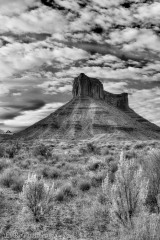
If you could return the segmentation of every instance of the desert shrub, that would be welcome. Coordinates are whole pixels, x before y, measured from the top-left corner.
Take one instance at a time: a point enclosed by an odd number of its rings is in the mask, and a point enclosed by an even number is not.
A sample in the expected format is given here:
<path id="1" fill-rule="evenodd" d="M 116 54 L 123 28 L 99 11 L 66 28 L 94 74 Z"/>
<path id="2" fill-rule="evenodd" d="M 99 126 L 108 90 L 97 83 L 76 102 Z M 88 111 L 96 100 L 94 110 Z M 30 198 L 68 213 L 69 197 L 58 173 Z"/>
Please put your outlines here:
<path id="1" fill-rule="evenodd" d="M 17 141 L 18 142 L 13 143 L 6 147 L 6 154 L 7 154 L 9 158 L 14 158 L 15 156 L 15 154 L 16 156 L 21 148 L 21 143 Z"/>
<path id="2" fill-rule="evenodd" d="M 81 168 L 78 167 L 78 165 L 69 163 L 66 163 L 63 169 L 63 178 L 69 178 L 69 177 L 77 175 L 77 173 L 81 171 Z"/>
<path id="3" fill-rule="evenodd" d="M 102 187 L 103 191 L 106 195 L 111 218 L 111 225 L 113 231 L 118 232 L 122 229 L 132 229 L 134 224 L 133 219 L 138 212 L 143 209 L 144 202 L 147 196 L 147 190 L 148 182 L 143 176 L 143 172 L 141 166 L 135 166 L 134 161 L 125 160 L 123 152 L 121 154 L 117 172 L 116 172 L 114 184 L 110 183 L 108 175 L 102 183 Z"/>
<path id="4" fill-rule="evenodd" d="M 70 183 L 66 183 L 66 184 L 59 188 L 55 194 L 55 200 L 59 202 L 60 202 L 71 199 L 72 198 L 75 196 L 75 192 L 71 184 Z"/>
<path id="5" fill-rule="evenodd" d="M 113 173 L 114 173 L 118 170 L 118 166 L 117 162 L 113 161 L 112 161 L 108 164 L 109 170 L 110 171 Z"/>
<path id="6" fill-rule="evenodd" d="M 82 155 L 83 154 L 91 153 L 99 155 L 100 153 L 100 149 L 92 143 L 86 143 L 88 144 L 84 147 L 85 146 L 80 147 L 79 151 Z"/>
<path id="7" fill-rule="evenodd" d="M 143 163 L 144 173 L 145 171 L 145 176 L 149 179 L 148 194 L 146 201 L 147 205 L 150 209 L 152 211 L 156 211 L 160 212 L 160 209 L 158 203 L 158 198 L 157 198 L 160 193 L 160 151 L 158 150 L 153 150 L 145 157 L 144 158 Z"/>
<path id="8" fill-rule="evenodd" d="M 87 149 L 88 154 L 89 153 L 100 154 L 100 149 L 92 143 L 87 143 L 87 147 L 86 145 Z"/>
<path id="9" fill-rule="evenodd" d="M 50 163 L 52 164 L 56 164 L 61 161 L 62 156 L 63 155 L 59 154 L 52 153 L 52 157 L 50 159 Z"/>
<path id="10" fill-rule="evenodd" d="M 2 146 L 0 146 L 0 158 L 4 157 L 5 155 L 5 148 Z"/>
<path id="11" fill-rule="evenodd" d="M 86 233 L 87 237 L 87 239 L 102 239 L 102 234 L 108 231 L 108 227 L 110 219 L 109 214 L 109 212 L 106 206 L 99 204 L 101 203 L 95 202 L 94 202 L 91 207 L 84 207 L 82 214 L 83 218 L 83 228 Z M 109 238 L 105 238 L 103 239 L 107 239 Z"/>
<path id="12" fill-rule="evenodd" d="M 21 161 L 20 160 L 19 166 L 25 169 L 29 169 L 29 168 L 31 165 L 31 160 L 30 159 L 26 159 Z"/>
<path id="13" fill-rule="evenodd" d="M 41 157 L 47 159 L 51 157 L 52 157 L 52 155 L 51 151 L 48 146 L 44 145 L 45 144 L 41 144 L 36 146 L 33 148 L 33 155 L 36 157 Z"/>
<path id="14" fill-rule="evenodd" d="M 21 174 L 20 170 L 16 168 L 15 169 L 13 168 L 14 169 L 9 168 L 4 171 L 0 177 L 0 184 L 6 187 L 11 188 L 15 191 L 20 192 L 22 189 L 24 183 L 24 179 Z"/>
<path id="15" fill-rule="evenodd" d="M 101 155 L 108 155 L 109 153 L 109 151 L 108 147 L 104 147 L 106 148 L 101 149 L 100 153 L 101 151 Z"/>
<path id="16" fill-rule="evenodd" d="M 97 160 L 98 161 L 94 160 L 92 162 L 91 160 L 88 164 L 87 168 L 91 171 L 95 171 L 99 169 L 99 168 L 102 164 L 102 162 Z"/>
<path id="17" fill-rule="evenodd" d="M 97 195 L 97 199 L 98 203 L 103 204 L 101 205 L 106 205 L 107 201 L 107 199 L 106 194 L 105 194 L 102 192 L 101 192 Z"/>
<path id="18" fill-rule="evenodd" d="M 122 232 L 121 231 L 119 240 L 159 240 L 160 232 L 159 223 L 160 225 L 160 215 L 158 214 L 151 214 L 147 212 L 141 212 L 134 220 L 134 228 L 130 231 L 126 232 Z"/>
<path id="19" fill-rule="evenodd" d="M 106 172 L 102 172 L 104 171 L 97 173 L 96 172 L 93 176 L 92 174 L 91 180 L 91 184 L 93 187 L 97 187 L 101 186 L 102 182 L 105 178 L 106 176 Z"/>
<path id="20" fill-rule="evenodd" d="M 10 164 L 8 160 L 4 159 L 1 159 L 0 162 L 0 171 L 2 171 L 10 165 L 8 164 Z"/>
<path id="21" fill-rule="evenodd" d="M 82 191 L 86 191 L 90 190 L 91 186 L 91 185 L 89 180 L 81 180 L 78 184 L 80 190 Z"/>
<path id="22" fill-rule="evenodd" d="M 123 149 L 127 151 L 130 150 L 131 146 L 131 145 L 126 143 Z"/>
<path id="23" fill-rule="evenodd" d="M 133 158 L 137 158 L 137 153 L 133 148 L 132 150 L 126 151 L 125 154 L 126 159 L 130 159 L 129 160 Z"/>
<path id="24" fill-rule="evenodd" d="M 2 192 L 2 189 L 0 192 L 0 218 L 2 213 L 3 214 L 5 211 L 7 206 L 5 194 Z M 0 224 L 1 230 L 1 234 L 2 232 L 2 220 Z"/>
<path id="25" fill-rule="evenodd" d="M 142 149 L 146 147 L 147 145 L 147 143 L 143 142 L 138 142 L 132 147 L 135 149 Z"/>
<path id="26" fill-rule="evenodd" d="M 108 164 L 111 162 L 115 160 L 113 156 L 109 155 L 105 157 L 105 162 Z"/>
<path id="27" fill-rule="evenodd" d="M 61 175 L 61 171 L 58 169 L 54 167 L 46 166 L 42 169 L 42 171 L 41 172 L 43 176 L 43 177 L 47 178 L 56 179 L 60 177 Z"/>
<path id="28" fill-rule="evenodd" d="M 40 179 L 38 178 L 36 174 L 29 174 L 28 177 L 29 178 L 25 181 L 21 195 L 21 198 L 25 207 L 27 208 L 34 218 L 35 222 L 39 222 L 45 219 L 48 217 L 50 212 L 53 207 L 54 187 L 54 185 L 50 186 L 47 184 L 45 182 L 42 178 Z"/>
<path id="29" fill-rule="evenodd" d="M 63 162 L 59 162 L 55 164 L 55 167 L 59 169 L 65 166 L 66 164 L 66 163 L 62 161 Z"/>

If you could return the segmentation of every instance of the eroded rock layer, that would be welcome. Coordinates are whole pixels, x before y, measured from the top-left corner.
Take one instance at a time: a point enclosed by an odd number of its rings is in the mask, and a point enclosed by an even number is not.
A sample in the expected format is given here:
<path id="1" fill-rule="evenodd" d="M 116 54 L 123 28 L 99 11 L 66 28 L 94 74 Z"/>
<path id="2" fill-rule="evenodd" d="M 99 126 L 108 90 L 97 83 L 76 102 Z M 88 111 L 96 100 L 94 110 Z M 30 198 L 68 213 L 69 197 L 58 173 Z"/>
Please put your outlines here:
<path id="1" fill-rule="evenodd" d="M 73 97 L 83 97 L 88 96 L 95 99 L 103 100 L 108 103 L 113 105 L 114 106 L 122 109 L 126 109 L 128 106 L 128 93 L 117 94 L 113 94 L 103 90 L 103 85 L 98 79 L 94 78 L 90 78 L 84 74 L 82 73 L 77 77 L 75 78 L 73 83 L 73 87 L 72 94 L 73 92 Z"/>

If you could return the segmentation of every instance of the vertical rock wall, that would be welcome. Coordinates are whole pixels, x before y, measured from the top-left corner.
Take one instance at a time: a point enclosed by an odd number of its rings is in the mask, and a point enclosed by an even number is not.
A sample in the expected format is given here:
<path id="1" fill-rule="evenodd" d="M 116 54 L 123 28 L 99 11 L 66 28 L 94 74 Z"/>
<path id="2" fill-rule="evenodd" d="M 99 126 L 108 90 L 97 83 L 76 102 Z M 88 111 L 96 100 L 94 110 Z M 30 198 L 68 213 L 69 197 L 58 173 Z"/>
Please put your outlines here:
<path id="1" fill-rule="evenodd" d="M 98 100 L 98 99 L 103 100 L 108 103 L 112 105 L 121 109 L 126 109 L 128 106 L 128 94 L 126 93 L 118 94 L 114 94 L 107 92 L 103 90 L 103 85 L 99 80 L 94 78 L 90 78 L 83 73 L 82 73 L 77 77 L 75 78 L 73 83 L 73 87 L 72 94 L 73 92 L 73 97 L 83 97 L 88 96 Z"/>
<path id="2" fill-rule="evenodd" d="M 81 73 L 77 78 L 76 77 L 73 83 L 73 87 L 72 94 L 73 92 L 73 97 L 82 96 L 88 96 L 97 99 L 103 99 L 104 97 L 103 85 L 98 79 L 92 78 L 87 77 L 85 74 Z"/>

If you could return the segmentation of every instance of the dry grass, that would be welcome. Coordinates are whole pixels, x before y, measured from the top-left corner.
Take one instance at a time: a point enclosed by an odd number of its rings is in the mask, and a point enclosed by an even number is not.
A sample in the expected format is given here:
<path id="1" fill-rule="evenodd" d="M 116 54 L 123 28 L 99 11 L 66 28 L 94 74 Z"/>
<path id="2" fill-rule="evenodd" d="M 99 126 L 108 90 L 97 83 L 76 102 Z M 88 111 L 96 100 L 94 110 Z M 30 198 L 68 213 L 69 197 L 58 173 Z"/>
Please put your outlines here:
<path id="1" fill-rule="evenodd" d="M 159 182 L 159 154 L 156 152 L 149 154 L 152 149 L 160 149 L 160 143 L 155 141 L 145 142 L 114 142 L 105 144 L 93 143 L 88 144 L 85 142 L 69 144 L 69 143 L 54 144 L 43 141 L 43 146 L 40 142 L 34 143 L 25 143 L 19 144 L 15 154 L 10 158 L 1 153 L 0 164 L 0 186 L 4 193 L 4 198 L 8 198 L 12 206 L 12 213 L 8 209 L 1 216 L 5 233 L 17 231 L 18 236 L 9 238 L 12 239 L 34 239 L 34 233 L 39 234 L 45 240 L 45 234 L 48 234 L 47 240 L 55 239 L 60 240 L 64 239 L 103 240 L 109 239 L 114 240 L 130 239 L 133 240 L 145 239 L 158 240 L 158 229 L 154 229 L 150 227 L 151 221 L 155 226 L 159 224 L 158 202 L 152 207 L 147 205 L 146 221 L 144 215 L 140 212 L 135 218 L 135 228 L 128 232 L 119 233 L 118 237 L 110 235 L 110 218 L 108 208 L 106 204 L 107 200 L 102 190 L 102 183 L 108 174 L 111 184 L 115 183 L 115 178 L 118 168 L 118 163 L 121 149 L 124 149 L 126 161 L 134 160 L 136 167 L 138 163 L 143 167 L 144 175 L 150 178 L 153 182 L 149 187 L 151 192 L 147 199 L 157 198 Z M 24 215 L 24 211 L 22 202 L 18 195 L 21 191 L 25 180 L 29 172 L 33 173 L 37 173 L 40 179 L 42 175 L 46 183 L 50 185 L 54 182 L 55 186 L 54 196 L 52 202 L 53 206 L 50 216 L 44 220 L 41 224 L 33 222 L 33 219 L 27 218 L 27 211 Z M 7 142 L 0 149 L 12 149 Z M 149 211 L 154 209 L 155 212 L 151 216 Z M 10 216 L 14 217 L 7 223 Z M 26 238 L 27 234 L 30 234 L 30 238 Z M 22 238 L 22 233 L 26 237 Z M 10 145 L 15 146 L 13 142 Z M 8 191 L 11 191 L 8 197 Z M 155 238 L 152 237 L 154 232 Z M 4 203 L 2 198 L 1 203 Z M 141 230 L 138 226 L 141 226 Z"/>

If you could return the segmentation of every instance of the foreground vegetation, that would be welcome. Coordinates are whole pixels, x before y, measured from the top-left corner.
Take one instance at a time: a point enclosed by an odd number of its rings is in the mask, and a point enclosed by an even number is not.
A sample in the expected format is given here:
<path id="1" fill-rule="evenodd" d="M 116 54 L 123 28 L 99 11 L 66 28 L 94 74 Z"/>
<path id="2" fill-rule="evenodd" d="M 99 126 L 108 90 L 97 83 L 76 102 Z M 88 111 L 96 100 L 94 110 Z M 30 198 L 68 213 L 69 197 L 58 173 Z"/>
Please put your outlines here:
<path id="1" fill-rule="evenodd" d="M 50 141 L 40 142 L 10 142 L 0 143 L 0 216 L 1 220 L 0 225 L 0 235 L 1 239 L 39 239 L 48 240 L 53 239 L 57 240 L 78 239 L 85 240 L 94 239 L 104 240 L 108 239 L 113 240 L 148 240 L 158 240 L 160 235 L 160 143 L 155 141 L 143 142 L 117 142 L 105 144 L 100 144 L 86 141 L 67 143 L 66 142 L 58 143 Z"/>

